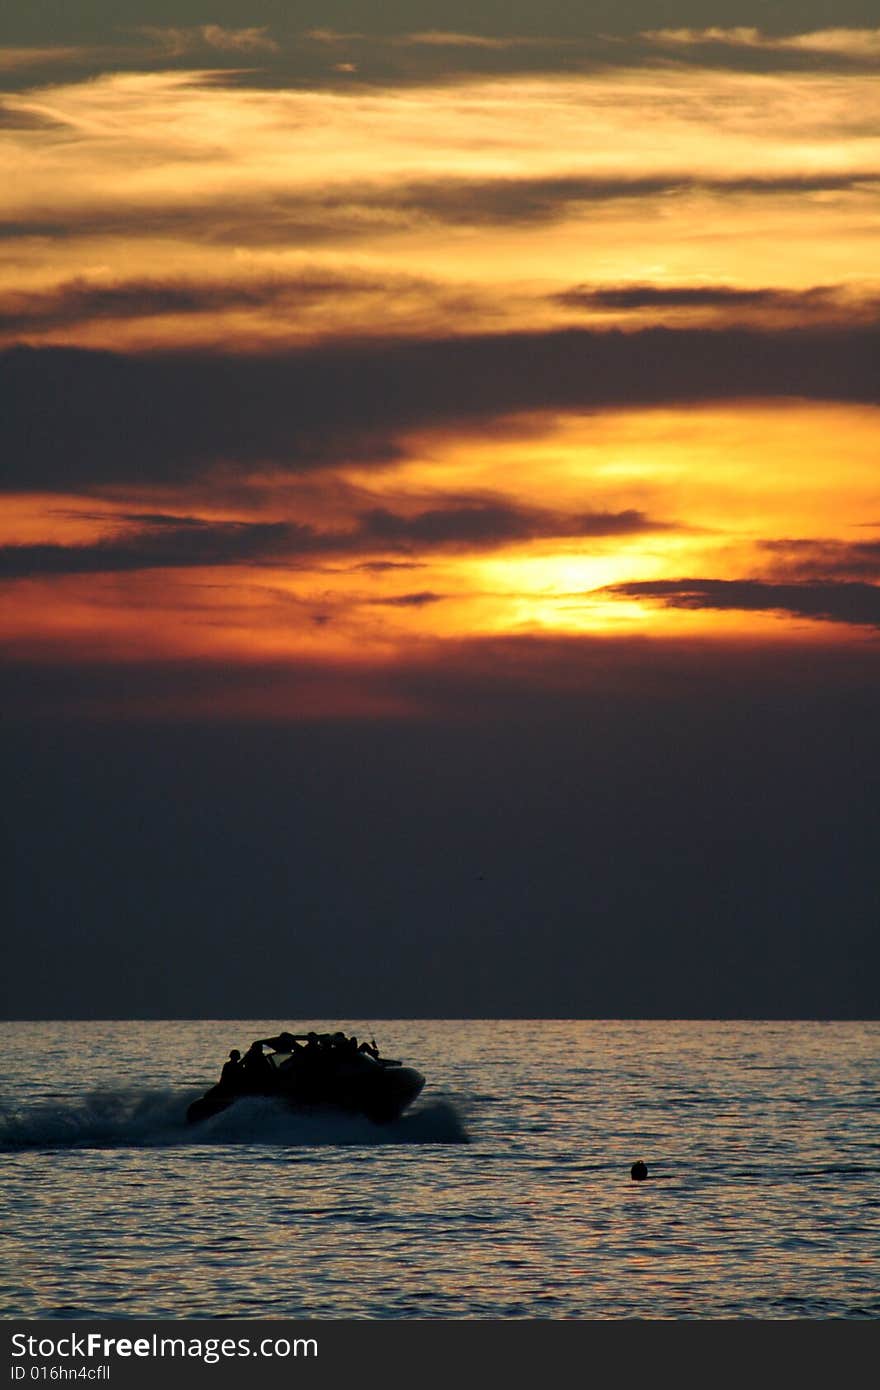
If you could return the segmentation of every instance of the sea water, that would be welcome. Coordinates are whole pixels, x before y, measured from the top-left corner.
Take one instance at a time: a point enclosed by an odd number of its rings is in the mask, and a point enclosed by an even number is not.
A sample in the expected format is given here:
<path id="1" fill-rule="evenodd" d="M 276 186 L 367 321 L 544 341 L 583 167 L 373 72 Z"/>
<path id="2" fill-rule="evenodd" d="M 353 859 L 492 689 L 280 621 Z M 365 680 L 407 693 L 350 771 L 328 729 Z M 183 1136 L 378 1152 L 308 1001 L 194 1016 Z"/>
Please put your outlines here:
<path id="1" fill-rule="evenodd" d="M 5 1318 L 720 1319 L 859 1319 L 880 1317 L 880 1100 L 877 1022 L 398 1021 L 274 1019 L 212 1022 L 2 1023 L 0 1310 Z M 333 1113 L 293 1114 L 271 1100 L 251 1098 L 196 1128 L 185 1125 L 186 1104 L 216 1080 L 227 1051 L 282 1029 L 354 1032 L 426 1074 L 426 1088 L 408 1113 L 388 1127 Z M 637 1159 L 648 1165 L 647 1181 L 630 1179 Z"/>

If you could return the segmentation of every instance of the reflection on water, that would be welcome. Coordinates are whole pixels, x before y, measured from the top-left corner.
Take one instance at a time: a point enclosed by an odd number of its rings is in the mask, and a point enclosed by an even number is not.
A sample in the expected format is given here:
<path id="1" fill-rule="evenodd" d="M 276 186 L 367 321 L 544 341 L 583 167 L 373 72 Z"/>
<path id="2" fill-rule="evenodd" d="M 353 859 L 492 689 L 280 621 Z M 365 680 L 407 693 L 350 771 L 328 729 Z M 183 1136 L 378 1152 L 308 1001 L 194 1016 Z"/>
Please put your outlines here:
<path id="1" fill-rule="evenodd" d="M 290 1019 L 216 1023 L 3 1024 L 6 1075 L 0 1117 L 8 1223 L 0 1288 L 0 1308 L 6 1317 L 205 1317 L 811 1318 L 879 1316 L 875 1255 L 880 1232 L 877 1023 L 400 1022 Z M 194 1131 L 182 1123 L 187 1103 L 213 1079 L 228 1049 L 291 1023 L 375 1034 L 384 1050 L 417 1066 L 428 1076 L 423 1096 L 395 1125 L 378 1127 L 356 1117 L 320 1113 L 293 1116 L 272 1101 L 250 1098 Z M 634 1184 L 628 1174 L 636 1158 L 648 1163 L 650 1180 Z"/>

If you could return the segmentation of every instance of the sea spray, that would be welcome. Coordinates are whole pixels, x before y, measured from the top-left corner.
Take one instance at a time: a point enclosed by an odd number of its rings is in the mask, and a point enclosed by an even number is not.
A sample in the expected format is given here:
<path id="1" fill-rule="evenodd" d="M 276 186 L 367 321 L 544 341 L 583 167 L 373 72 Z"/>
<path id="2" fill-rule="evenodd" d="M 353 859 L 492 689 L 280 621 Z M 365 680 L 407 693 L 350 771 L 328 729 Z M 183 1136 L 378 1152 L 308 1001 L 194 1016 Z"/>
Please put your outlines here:
<path id="1" fill-rule="evenodd" d="M 170 1089 L 130 1089 L 95 1090 L 78 1099 L 50 1100 L 14 1107 L 0 1103 L 0 1149 L 144 1146 L 180 1142 L 185 1129 L 180 1093 Z"/>
<path id="2" fill-rule="evenodd" d="M 220 1114 L 195 1126 L 185 1123 L 186 1108 L 195 1094 L 172 1089 L 92 1091 L 80 1100 L 49 1100 L 14 1108 L 0 1103 L 0 1150 L 63 1148 L 162 1147 L 176 1145 L 316 1145 L 451 1144 L 468 1142 L 468 1131 L 454 1102 L 437 1099 L 411 1111 L 393 1123 L 378 1126 L 363 1117 L 321 1107 L 295 1112 L 273 1098 L 245 1097 Z"/>

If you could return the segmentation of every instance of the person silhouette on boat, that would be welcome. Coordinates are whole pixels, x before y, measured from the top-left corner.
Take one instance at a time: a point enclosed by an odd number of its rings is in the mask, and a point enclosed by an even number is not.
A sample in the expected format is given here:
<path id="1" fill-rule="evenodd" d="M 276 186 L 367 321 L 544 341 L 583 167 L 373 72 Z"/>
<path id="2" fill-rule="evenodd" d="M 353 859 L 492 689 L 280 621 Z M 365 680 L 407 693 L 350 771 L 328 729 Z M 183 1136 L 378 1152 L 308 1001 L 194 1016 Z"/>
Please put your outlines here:
<path id="1" fill-rule="evenodd" d="M 373 1038 L 369 1043 L 365 1041 L 361 1042 L 357 1048 L 358 1052 L 367 1054 L 371 1056 L 375 1059 L 379 1059 L 379 1050 Z"/>
<path id="2" fill-rule="evenodd" d="M 274 1080 L 274 1072 L 271 1064 L 263 1052 L 263 1042 L 254 1040 L 240 1063 L 246 1079 L 246 1090 L 261 1092 Z"/>
<path id="3" fill-rule="evenodd" d="M 232 1049 L 227 1060 L 222 1067 L 219 1084 L 224 1090 L 233 1091 L 239 1090 L 242 1078 L 241 1055 L 238 1049 Z"/>
<path id="4" fill-rule="evenodd" d="M 321 1068 L 325 1061 L 325 1049 L 319 1036 L 316 1032 L 310 1031 L 306 1036 L 305 1045 L 300 1047 L 297 1056 L 298 1066 L 304 1077 L 308 1078 L 315 1075 Z"/>

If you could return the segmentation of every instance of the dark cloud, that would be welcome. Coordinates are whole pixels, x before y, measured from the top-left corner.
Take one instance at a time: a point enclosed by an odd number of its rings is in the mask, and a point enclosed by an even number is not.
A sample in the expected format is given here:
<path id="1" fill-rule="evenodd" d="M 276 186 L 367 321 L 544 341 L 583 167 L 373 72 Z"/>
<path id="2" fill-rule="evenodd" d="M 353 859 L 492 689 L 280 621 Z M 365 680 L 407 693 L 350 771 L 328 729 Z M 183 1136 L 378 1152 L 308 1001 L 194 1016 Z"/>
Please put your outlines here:
<path id="1" fill-rule="evenodd" d="M 206 76 L 226 84 L 265 90 L 311 88 L 349 91 L 353 88 L 446 84 L 519 74 L 589 71 L 620 59 L 612 43 L 601 37 L 578 40 L 543 36 L 482 39 L 478 35 L 438 30 L 416 33 L 405 26 L 385 35 L 352 31 L 350 24 L 333 31 L 320 25 L 291 31 L 289 13 L 275 16 L 275 27 L 179 23 L 179 11 L 164 25 L 145 22 L 123 28 L 115 23 L 92 45 L 18 47 L 4 74 L 7 87 L 14 90 L 58 81 L 86 81 L 104 73 L 208 70 Z M 71 35 L 79 41 L 88 30 L 85 24 Z"/>
<path id="2" fill-rule="evenodd" d="M 92 518 L 114 526 L 113 535 L 87 544 L 11 544 L 0 546 L 0 579 L 250 564 L 284 564 L 306 556 L 396 551 L 405 553 L 441 549 L 492 548 L 519 541 L 562 536 L 605 537 L 668 529 L 637 510 L 573 515 L 500 503 L 492 505 L 454 505 L 406 515 L 379 508 L 362 514 L 352 527 L 329 532 L 293 522 L 207 521 L 199 518 L 136 512 L 113 518 L 94 513 Z M 370 569 L 409 568 L 409 564 L 382 562 L 369 565 Z"/>
<path id="3" fill-rule="evenodd" d="M 0 241 L 34 238 L 47 239 L 60 239 L 70 234 L 67 222 L 36 217 L 30 220 L 22 220 L 12 219 L 5 222 L 0 216 Z"/>
<path id="4" fill-rule="evenodd" d="M 207 522 L 190 518 L 152 517 L 133 518 L 142 525 L 122 539 L 116 537 L 89 544 L 66 545 L 45 543 L 0 546 L 0 579 L 71 574 L 91 574 L 155 569 L 240 564 L 309 548 L 315 543 L 311 528 L 281 523 Z"/>
<path id="5" fill-rule="evenodd" d="M 665 606 L 674 608 L 782 612 L 798 617 L 846 624 L 865 625 L 880 628 L 880 586 L 845 581 L 777 583 L 754 580 L 723 580 L 702 578 L 630 582 L 611 586 L 605 591 L 623 597 L 656 599 Z"/>
<path id="6" fill-rule="evenodd" d="M 382 560 L 380 561 L 368 561 L 352 566 L 353 571 L 362 571 L 370 573 L 381 573 L 390 571 L 419 569 L 423 567 L 421 563 L 416 561 L 392 561 Z"/>
<path id="7" fill-rule="evenodd" d="M 229 283 L 210 285 L 149 281 L 103 284 L 74 279 L 42 292 L 17 293 L 0 298 L 0 333 L 19 333 L 38 328 L 65 326 L 84 320 L 111 318 L 138 318 L 172 314 L 188 314 L 238 308 L 261 308 L 280 297 L 278 285 Z"/>
<path id="8" fill-rule="evenodd" d="M 598 203 L 700 193 L 715 196 L 809 194 L 817 192 L 843 192 L 878 182 L 878 170 L 840 174 L 799 174 L 725 179 L 699 178 L 687 174 L 629 178 L 568 176 L 527 179 L 453 180 L 404 184 L 392 193 L 385 193 L 376 203 L 412 217 L 428 217 L 440 221 L 469 225 L 550 222 L 572 215 L 581 206 Z"/>
<path id="9" fill-rule="evenodd" d="M 448 84 L 521 75 L 578 75 L 622 68 L 683 66 L 750 72 L 875 72 L 878 58 L 868 48 L 846 52 L 776 46 L 767 38 L 829 27 L 828 8 L 809 17 L 802 4 L 794 21 L 784 8 L 738 6 L 711 38 L 699 39 L 707 16 L 696 4 L 665 5 L 662 17 L 652 5 L 591 4 L 588 11 L 542 4 L 539 16 L 524 3 L 518 15 L 509 4 L 488 13 L 485 6 L 454 12 L 443 6 L 428 14 L 424 4 L 382 5 L 383 18 L 355 13 L 345 0 L 336 9 L 327 3 L 309 17 L 298 7 L 293 29 L 290 10 L 264 4 L 262 13 L 242 12 L 240 4 L 216 23 L 216 5 L 188 12 L 169 5 L 160 15 L 155 4 L 133 8 L 127 24 L 115 13 L 98 23 L 78 5 L 74 22 L 64 16 L 64 7 L 48 2 L 35 7 L 42 19 L 19 29 L 19 47 L 13 50 L 4 75 L 9 88 L 23 88 L 59 80 L 86 81 L 102 73 L 209 70 L 225 83 L 262 89 L 313 88 L 346 91 L 361 88 Z M 691 42 L 674 41 L 651 29 L 661 18 L 668 29 L 689 28 L 695 32 Z M 762 27 L 765 43 L 736 42 L 733 30 L 749 24 Z M 876 26 L 876 12 L 866 12 L 857 27 Z M 832 22 L 837 29 L 847 24 L 837 4 Z"/>
<path id="10" fill-rule="evenodd" d="M 2 488 L 71 491 L 127 481 L 179 483 L 220 466 L 246 474 L 269 466 L 294 473 L 355 460 L 385 465 L 404 457 L 406 432 L 436 428 L 470 429 L 518 415 L 749 398 L 791 398 L 868 402 L 880 401 L 880 385 L 874 364 L 880 354 L 880 331 L 860 326 L 773 331 L 652 328 L 633 332 L 578 330 L 330 345 L 261 356 L 191 353 L 122 356 L 74 349 L 13 349 L 0 354 L 0 411 L 5 433 Z"/>
<path id="11" fill-rule="evenodd" d="M 371 604 L 380 606 L 407 607 L 419 608 L 442 601 L 447 596 L 429 591 L 418 591 L 379 599 L 371 600 Z"/>
<path id="12" fill-rule="evenodd" d="M 842 578 L 880 581 L 880 540 L 851 542 L 829 539 L 787 539 L 781 538 L 762 542 L 762 549 L 773 558 L 772 570 L 775 578 L 808 579 L 838 579 Z"/>
<path id="13" fill-rule="evenodd" d="M 43 330 L 72 326 L 84 321 L 152 318 L 167 315 L 190 315 L 268 308 L 293 315 L 299 310 L 343 296 L 398 296 L 416 291 L 442 297 L 441 287 L 415 277 L 373 277 L 312 271 L 292 276 L 216 281 L 142 279 L 107 284 L 79 277 L 41 291 L 15 292 L 0 296 L 0 334 L 27 335 Z"/>
<path id="14" fill-rule="evenodd" d="M 599 512 L 574 515 L 497 503 L 479 505 L 432 508 L 413 516 L 403 516 L 384 509 L 373 509 L 361 516 L 363 535 L 392 546 L 401 544 L 471 546 L 497 545 L 547 537 L 606 537 L 666 529 L 662 523 L 654 521 L 638 510 L 630 509 L 615 513 Z"/>
<path id="15" fill-rule="evenodd" d="M 390 85 L 455 82 L 473 79 L 535 74 L 578 75 L 618 68 L 653 68 L 670 65 L 749 72 L 874 72 L 878 66 L 878 56 L 870 47 L 853 44 L 847 49 L 787 46 L 772 40 L 830 27 L 827 11 L 811 25 L 801 11 L 794 23 L 763 8 L 753 19 L 765 41 L 752 44 L 737 43 L 735 33 L 742 20 L 742 7 L 728 21 L 728 38 L 710 38 L 688 42 L 664 42 L 663 32 L 634 29 L 616 7 L 602 18 L 593 3 L 586 20 L 553 24 L 542 5 L 542 33 L 535 33 L 531 17 L 518 29 L 512 16 L 502 33 L 481 13 L 470 13 L 460 32 L 450 31 L 448 23 L 426 33 L 403 30 L 393 34 L 315 30 L 302 36 L 296 57 L 289 53 L 279 59 L 273 75 L 270 64 L 246 76 L 254 83 L 279 82 L 284 72 L 305 74 L 307 63 L 312 65 L 312 80 L 318 83 L 386 83 Z M 657 20 L 656 7 L 641 14 L 642 24 Z M 832 27 L 842 28 L 844 22 L 835 15 Z M 698 20 L 705 24 L 705 5 Z M 696 21 L 689 26 L 699 35 Z M 868 25 L 876 25 L 876 11 Z"/>
<path id="16" fill-rule="evenodd" d="M 842 192 L 874 187 L 880 178 L 876 167 L 846 173 L 788 174 L 730 179 L 696 178 L 686 173 L 634 178 L 572 176 L 476 179 L 442 178 L 402 181 L 392 184 L 363 182 L 321 191 L 301 190 L 291 193 L 151 206 L 148 213 L 111 202 L 66 209 L 63 219 L 52 213 L 0 222 L 0 236 L 43 236 L 49 238 L 144 235 L 145 225 L 154 237 L 191 237 L 217 244 L 308 246 L 407 231 L 429 222 L 462 226 L 527 225 L 558 221 L 596 203 L 702 194 L 720 197 L 744 195 L 763 196 Z"/>
<path id="17" fill-rule="evenodd" d="M 771 287 L 743 288 L 720 285 L 662 285 L 646 283 L 609 286 L 576 285 L 554 296 L 553 301 L 572 309 L 630 310 L 676 308 L 725 310 L 738 309 L 805 314 L 833 311 L 852 313 L 855 306 L 851 287 L 835 286 L 815 286 L 805 290 L 791 291 Z M 863 301 L 859 306 L 876 313 L 876 299 Z"/>

